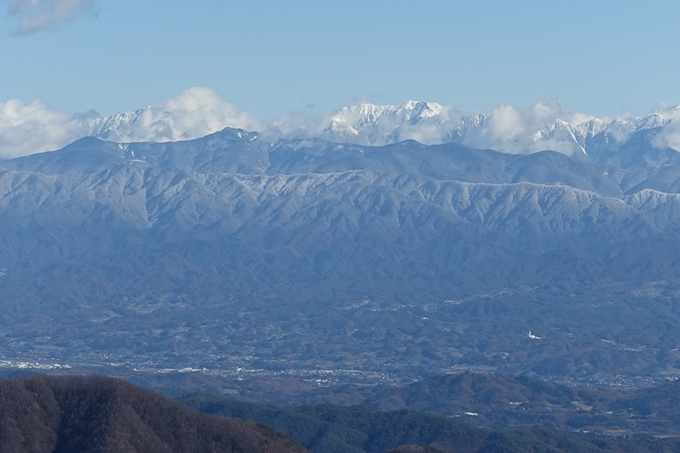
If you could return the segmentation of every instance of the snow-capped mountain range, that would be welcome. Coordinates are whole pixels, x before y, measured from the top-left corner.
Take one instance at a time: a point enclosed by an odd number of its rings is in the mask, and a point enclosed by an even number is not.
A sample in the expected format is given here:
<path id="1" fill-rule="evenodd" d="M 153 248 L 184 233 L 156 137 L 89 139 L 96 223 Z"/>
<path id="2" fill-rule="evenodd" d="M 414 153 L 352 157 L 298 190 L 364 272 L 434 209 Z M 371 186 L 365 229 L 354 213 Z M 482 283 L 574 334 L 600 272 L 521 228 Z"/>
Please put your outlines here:
<path id="1" fill-rule="evenodd" d="M 407 140 L 415 140 L 424 144 L 439 144 L 453 142 L 476 148 L 487 148 L 515 154 L 526 154 L 546 150 L 554 150 L 572 156 L 588 156 L 592 148 L 600 142 L 624 144 L 634 133 L 646 130 L 656 130 L 651 145 L 657 147 L 678 147 L 680 135 L 680 106 L 668 108 L 639 117 L 620 119 L 596 118 L 579 115 L 566 116 L 561 113 L 558 105 L 540 103 L 528 109 L 517 110 L 509 106 L 502 106 L 490 113 L 462 113 L 434 102 L 409 101 L 401 105 L 378 105 L 366 103 L 345 107 L 331 113 L 313 118 L 286 118 L 268 125 L 253 122 L 252 126 L 262 126 L 263 137 L 280 138 L 321 138 L 332 142 L 379 146 Z M 158 107 L 149 107 L 133 112 L 127 112 L 93 121 L 87 135 L 118 142 L 146 141 L 159 142 L 196 138 L 204 132 L 220 130 L 231 117 L 224 115 L 225 122 L 213 120 L 210 125 L 203 125 L 198 120 L 186 125 Z"/>
<path id="2" fill-rule="evenodd" d="M 526 154 L 546 150 L 553 150 L 572 156 L 588 158 L 594 154 L 600 154 L 602 146 L 624 146 L 633 135 L 642 131 L 653 131 L 647 137 L 649 146 L 661 149 L 669 147 L 680 151 L 680 106 L 662 108 L 640 117 L 598 118 L 589 115 L 565 113 L 557 102 L 539 102 L 531 107 L 520 109 L 504 104 L 488 113 L 468 113 L 433 102 L 409 101 L 401 105 L 377 105 L 366 103 L 341 108 L 333 112 L 316 115 L 293 114 L 272 122 L 261 121 L 220 98 L 210 88 L 190 88 L 180 95 L 157 105 L 107 116 L 94 114 L 74 115 L 53 111 L 41 100 L 26 104 L 16 100 L 0 103 L 0 159 L 60 148 L 87 135 L 115 142 L 168 142 L 199 138 L 228 127 L 260 132 L 262 137 L 274 142 L 281 138 L 321 138 L 332 142 L 379 146 L 407 140 L 415 140 L 424 144 L 457 143 L 476 148 L 486 148 L 514 154 Z"/>

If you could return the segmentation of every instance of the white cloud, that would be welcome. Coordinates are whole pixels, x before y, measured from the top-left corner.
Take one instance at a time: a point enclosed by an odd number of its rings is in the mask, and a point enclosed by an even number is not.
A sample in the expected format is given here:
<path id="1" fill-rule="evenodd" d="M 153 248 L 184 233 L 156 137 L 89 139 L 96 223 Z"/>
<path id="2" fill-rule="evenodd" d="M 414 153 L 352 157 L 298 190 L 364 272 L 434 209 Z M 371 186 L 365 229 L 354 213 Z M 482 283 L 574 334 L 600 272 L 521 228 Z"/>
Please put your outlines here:
<path id="1" fill-rule="evenodd" d="M 300 113 L 291 113 L 285 117 L 276 121 L 263 133 L 272 140 L 282 137 L 306 137 L 317 136 L 322 133 L 324 128 L 328 125 L 331 120 L 331 114 L 311 115 Z"/>
<path id="2" fill-rule="evenodd" d="M 228 127 L 245 129 L 251 131 L 265 129 L 264 124 L 231 104 L 220 99 L 214 91 L 207 88 L 196 87 L 187 90 L 178 96 L 167 100 L 161 104 L 108 117 L 100 117 L 95 111 L 84 114 L 74 114 L 52 110 L 43 100 L 35 100 L 28 103 L 15 99 L 0 104 L 0 158 L 11 158 L 60 148 L 84 136 L 96 136 L 103 139 L 119 142 L 143 141 L 158 142 L 189 140 L 216 132 Z"/>
<path id="3" fill-rule="evenodd" d="M 482 131 L 482 136 L 488 136 L 491 140 L 507 141 L 512 139 L 525 132 L 525 126 L 521 112 L 509 105 L 502 105 L 491 113 L 487 122 L 486 126 Z"/>
<path id="4" fill-rule="evenodd" d="M 660 128 L 660 132 L 658 132 L 652 140 L 652 145 L 657 148 L 671 148 L 680 152 L 680 105 L 672 107 L 668 107 L 661 104 L 658 108 L 647 115 L 647 120 L 643 122 L 645 128 Z"/>
<path id="5" fill-rule="evenodd" d="M 653 138 L 652 145 L 657 148 L 664 148 L 668 147 L 680 152 L 680 121 L 675 121 L 662 128 L 662 130 Z"/>
<path id="6" fill-rule="evenodd" d="M 204 136 L 221 130 L 227 127 L 249 130 L 261 130 L 265 127 L 260 121 L 240 110 L 232 104 L 224 101 L 212 90 L 204 87 L 195 87 L 187 90 L 178 96 L 167 100 L 161 104 L 107 118 L 101 118 L 89 122 L 92 132 L 88 135 L 95 135 L 104 139 L 121 142 L 145 141 L 160 142 L 188 140 Z"/>
<path id="7" fill-rule="evenodd" d="M 81 137 L 83 133 L 81 122 L 68 113 L 51 110 L 47 104 L 40 100 L 35 100 L 28 103 L 15 99 L 0 104 L 0 158 L 8 158 L 31 154 L 44 151 L 58 149 Z"/>
<path id="8" fill-rule="evenodd" d="M 559 103 L 554 101 L 546 102 L 540 101 L 528 108 L 518 109 L 510 105 L 501 105 L 490 113 L 484 123 L 480 127 L 469 130 L 463 138 L 463 143 L 472 147 L 494 149 L 510 153 L 524 154 L 549 149 L 571 155 L 580 151 L 580 144 L 571 138 L 569 127 L 590 119 L 588 115 L 576 114 L 569 116 L 565 115 Z"/>
<path id="9" fill-rule="evenodd" d="M 42 30 L 54 28 L 61 24 L 68 22 L 80 15 L 93 9 L 96 0 L 9 0 L 8 13 L 17 17 L 17 26 L 15 32 L 20 35 L 25 35 L 34 33 Z"/>

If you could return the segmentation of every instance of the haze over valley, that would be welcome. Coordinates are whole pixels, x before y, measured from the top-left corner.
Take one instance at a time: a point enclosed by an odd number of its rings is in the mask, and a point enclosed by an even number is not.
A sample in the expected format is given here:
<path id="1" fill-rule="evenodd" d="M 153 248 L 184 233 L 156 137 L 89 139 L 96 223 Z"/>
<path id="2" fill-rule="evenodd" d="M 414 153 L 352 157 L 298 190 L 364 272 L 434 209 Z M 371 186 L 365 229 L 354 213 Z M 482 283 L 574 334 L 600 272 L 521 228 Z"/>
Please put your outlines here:
<path id="1" fill-rule="evenodd" d="M 425 145 L 411 140 L 380 146 L 332 142 L 317 138 L 268 139 L 267 135 L 230 128 L 195 140 L 165 143 L 114 143 L 86 137 L 60 150 L 0 162 L 2 254 L 0 279 L 7 309 L 2 313 L 5 363 L 24 361 L 72 366 L 113 364 L 146 369 L 196 369 L 209 373 L 242 372 L 272 375 L 338 375 L 337 379 L 414 379 L 462 369 L 520 373 L 602 383 L 676 376 L 678 338 L 673 327 L 677 315 L 678 153 L 671 148 L 658 148 L 658 137 L 675 122 L 656 127 L 640 127 L 622 142 L 611 139 L 606 131 L 590 138 L 588 155 L 569 156 L 552 151 L 521 155 L 469 148 L 456 143 Z"/>

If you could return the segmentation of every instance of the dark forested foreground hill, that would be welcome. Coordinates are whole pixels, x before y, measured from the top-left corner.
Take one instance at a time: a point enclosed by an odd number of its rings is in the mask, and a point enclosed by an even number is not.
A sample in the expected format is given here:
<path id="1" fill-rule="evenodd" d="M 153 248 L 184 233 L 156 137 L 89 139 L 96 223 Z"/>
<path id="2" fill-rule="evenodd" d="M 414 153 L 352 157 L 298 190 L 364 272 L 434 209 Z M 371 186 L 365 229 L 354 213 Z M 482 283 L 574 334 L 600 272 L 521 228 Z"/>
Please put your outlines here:
<path id="1" fill-rule="evenodd" d="M 610 452 L 651 453 L 680 451 L 680 440 L 671 438 L 661 439 L 638 439 L 634 440 L 600 436 L 588 436 L 537 426 L 514 431 L 495 431 L 471 425 L 454 418 L 408 411 L 379 412 L 363 406 L 344 407 L 333 405 L 275 407 L 258 404 L 227 400 L 204 394 L 185 399 L 186 403 L 208 413 L 255 420 L 274 427 L 289 435 L 315 453 L 381 453 L 394 449 L 401 452 L 416 452 L 433 453 L 439 450 L 457 453 L 510 453 L 517 452 L 550 453 L 565 452 L 582 453 Z"/>
<path id="2" fill-rule="evenodd" d="M 202 414 L 177 403 L 123 381 L 99 377 L 66 377 L 43 376 L 0 381 L 0 452 L 7 453 L 242 453 L 288 453 L 304 451 L 295 442 L 266 427 L 259 426 L 252 422 Z"/>

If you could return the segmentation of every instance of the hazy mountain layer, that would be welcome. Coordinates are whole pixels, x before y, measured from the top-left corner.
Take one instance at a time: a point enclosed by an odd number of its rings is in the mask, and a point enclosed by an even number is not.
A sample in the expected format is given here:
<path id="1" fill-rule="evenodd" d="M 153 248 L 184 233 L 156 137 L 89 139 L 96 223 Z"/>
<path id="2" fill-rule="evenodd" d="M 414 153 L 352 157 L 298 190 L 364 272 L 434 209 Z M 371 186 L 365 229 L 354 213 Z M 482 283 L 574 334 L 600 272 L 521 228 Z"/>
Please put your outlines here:
<path id="1" fill-rule="evenodd" d="M 9 357 L 72 363 L 125 363 L 137 366 L 277 371 L 327 368 L 348 376 L 377 372 L 412 377 L 463 366 L 585 377 L 676 373 L 678 330 L 679 183 L 680 167 L 676 151 L 649 146 L 651 128 L 630 139 L 638 148 L 613 147 L 592 164 L 550 151 L 522 156 L 472 149 L 454 144 L 427 146 L 410 141 L 382 147 L 335 144 L 316 139 L 270 142 L 242 130 L 227 130 L 198 140 L 163 144 L 115 144 L 87 138 L 58 151 L 0 162 L 0 287 L 3 293 L 0 342 Z"/>

